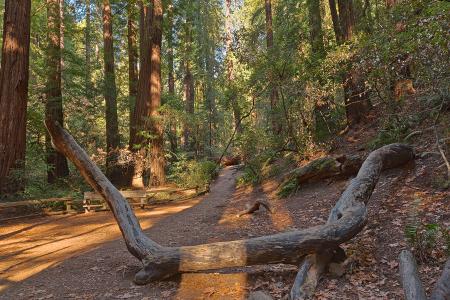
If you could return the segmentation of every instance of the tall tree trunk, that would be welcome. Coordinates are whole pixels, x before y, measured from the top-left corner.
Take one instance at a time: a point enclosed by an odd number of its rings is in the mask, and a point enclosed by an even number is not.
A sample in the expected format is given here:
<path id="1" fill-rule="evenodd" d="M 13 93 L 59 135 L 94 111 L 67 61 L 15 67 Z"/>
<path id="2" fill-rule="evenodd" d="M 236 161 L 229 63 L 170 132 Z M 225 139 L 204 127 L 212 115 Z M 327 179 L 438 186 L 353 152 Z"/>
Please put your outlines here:
<path id="1" fill-rule="evenodd" d="M 339 18 L 342 32 L 343 40 L 345 41 L 349 41 L 352 39 L 353 35 L 354 22 L 353 7 L 353 0 L 338 0 L 339 14 Z"/>
<path id="2" fill-rule="evenodd" d="M 148 130 L 147 118 L 150 107 L 150 87 L 151 59 L 150 61 L 151 48 L 150 29 L 152 21 L 151 10 L 148 6 L 144 5 L 142 1 L 138 1 L 140 13 L 139 30 L 140 39 L 139 40 L 140 44 L 139 51 L 140 49 L 139 59 L 140 63 L 137 96 L 133 112 L 133 125 L 130 132 L 130 150 L 134 152 L 135 154 L 133 173 L 131 182 L 132 188 L 143 188 L 144 184 L 143 175 L 147 150 L 145 146 L 146 142 L 146 138 L 145 137 Z"/>
<path id="3" fill-rule="evenodd" d="M 174 48 L 173 25 L 174 27 L 173 18 L 173 5 L 172 0 L 169 0 L 167 7 L 168 27 L 169 25 L 167 38 L 168 46 L 167 54 L 168 56 L 168 90 L 171 97 L 175 97 L 175 88 L 174 65 Z M 169 140 L 172 152 L 176 152 L 178 146 L 177 131 L 177 125 L 175 121 L 171 121 L 169 125 Z"/>
<path id="4" fill-rule="evenodd" d="M 324 53 L 323 33 L 322 28 L 322 22 L 321 13 L 320 0 L 308 0 L 309 15 L 310 31 L 310 36 L 312 51 L 314 56 L 319 57 L 323 57 Z"/>
<path id="5" fill-rule="evenodd" d="M 190 54 L 192 50 L 191 41 L 192 43 L 192 30 L 191 25 L 192 21 L 190 15 L 188 15 L 186 20 L 185 27 L 184 56 L 185 74 L 183 82 L 183 93 L 185 105 L 185 111 L 189 121 L 192 117 L 194 112 L 195 104 L 195 88 L 193 75 L 190 68 Z M 184 147 L 186 151 L 191 151 L 194 149 L 195 143 L 191 135 L 191 125 L 189 122 L 185 122 L 183 130 Z"/>
<path id="6" fill-rule="evenodd" d="M 61 91 L 62 81 L 61 73 L 62 71 L 62 57 L 61 53 L 62 49 L 61 29 L 62 25 L 60 0 L 47 0 L 47 37 L 48 41 L 47 56 L 47 64 L 48 68 L 47 72 L 46 103 L 45 110 L 46 118 L 51 119 L 63 124 L 62 89 Z M 69 173 L 67 160 L 64 156 L 54 150 L 51 144 L 50 136 L 47 133 L 46 140 L 47 182 L 54 183 L 57 179 L 68 175 Z"/>
<path id="7" fill-rule="evenodd" d="M 152 0 L 152 35 L 151 58 L 151 88 L 150 92 L 151 96 L 150 114 L 149 114 L 151 121 L 151 133 L 154 136 L 151 141 L 151 154 L 150 158 L 151 168 L 151 175 L 150 182 L 151 186 L 158 186 L 166 183 L 165 172 L 164 141 L 162 122 L 159 111 L 161 104 L 161 55 L 162 33 L 163 9 L 162 0 Z"/>
<path id="8" fill-rule="evenodd" d="M 188 116 L 192 116 L 194 114 L 195 100 L 194 78 L 191 72 L 189 62 L 187 62 L 185 69 L 185 75 L 183 84 L 184 86 L 184 92 L 185 110 Z M 194 144 L 191 135 L 191 131 L 190 124 L 185 124 L 184 129 L 184 146 L 187 151 L 193 150 Z"/>
<path id="9" fill-rule="evenodd" d="M 91 44 L 91 0 L 86 0 L 85 5 L 86 14 L 85 19 L 86 17 L 85 40 L 85 97 L 89 100 L 91 99 L 92 93 L 91 70 L 91 53 L 92 49 Z"/>
<path id="10" fill-rule="evenodd" d="M 329 0 L 329 6 L 332 20 L 333 26 L 334 31 L 336 40 L 339 45 L 342 41 L 343 37 L 342 38 L 342 33 L 341 26 L 338 13 L 337 11 L 336 4 L 335 0 Z"/>
<path id="11" fill-rule="evenodd" d="M 133 112 L 137 96 L 138 82 L 137 59 L 138 59 L 137 48 L 137 32 L 136 25 L 134 20 L 136 11 L 136 0 L 130 0 L 127 5 L 127 13 L 128 17 L 127 26 L 128 53 L 128 69 L 129 77 L 128 81 L 129 93 L 129 127 L 130 135 L 134 124 Z"/>
<path id="12" fill-rule="evenodd" d="M 6 0 L 3 21 L 3 37 L 0 76 L 0 190 L 0 194 L 4 194 L 13 193 L 22 190 L 24 186 L 22 180 L 16 180 L 10 177 L 12 170 L 24 167 L 26 143 L 26 114 L 28 94 L 29 62 L 30 36 L 30 20 L 31 0 Z"/>
<path id="13" fill-rule="evenodd" d="M 120 169 L 117 164 L 117 149 L 119 146 L 118 119 L 117 112 L 117 93 L 115 79 L 114 52 L 113 43 L 112 20 L 112 16 L 110 2 L 109 0 L 103 0 L 103 28 L 104 50 L 104 94 L 106 105 L 106 129 L 107 151 L 106 163 L 107 175 L 114 184 L 119 184 L 121 180 L 121 174 Z"/>
<path id="14" fill-rule="evenodd" d="M 352 126 L 364 119 L 371 107 L 371 106 L 365 86 L 363 74 L 363 70 L 359 69 L 353 65 L 350 70 L 346 75 L 343 80 L 345 102 L 347 121 L 348 126 Z M 354 19 L 354 13 L 353 0 L 338 0 L 340 26 L 342 30 L 342 38 L 344 42 L 352 40 L 355 20 Z"/>
<path id="15" fill-rule="evenodd" d="M 280 134 L 282 130 L 282 125 L 281 125 L 279 116 L 277 116 L 278 104 L 279 97 L 277 88 L 274 76 L 273 71 L 270 71 L 269 77 L 271 88 L 270 98 L 271 112 L 271 116 L 272 130 L 274 134 Z M 274 45 L 273 36 L 272 11 L 271 0 L 265 0 L 265 5 L 266 27 L 266 39 L 267 49 L 270 56 L 273 56 L 273 51 Z"/>
<path id="16" fill-rule="evenodd" d="M 234 79 L 234 71 L 232 51 L 232 34 L 231 11 L 231 0 L 226 0 L 226 61 L 227 76 L 228 86 L 231 90 L 231 99 L 230 99 L 232 107 L 234 120 L 234 125 L 236 129 L 237 133 L 242 133 L 242 127 L 240 123 L 241 116 L 241 112 L 234 89 L 236 88 L 233 83 Z"/>

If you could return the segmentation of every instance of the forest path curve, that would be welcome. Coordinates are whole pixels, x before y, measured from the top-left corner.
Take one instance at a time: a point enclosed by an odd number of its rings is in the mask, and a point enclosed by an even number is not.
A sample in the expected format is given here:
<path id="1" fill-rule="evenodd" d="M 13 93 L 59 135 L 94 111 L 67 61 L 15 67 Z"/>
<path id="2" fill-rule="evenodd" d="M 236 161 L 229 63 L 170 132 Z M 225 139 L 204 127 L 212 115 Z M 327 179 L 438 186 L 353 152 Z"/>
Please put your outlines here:
<path id="1" fill-rule="evenodd" d="M 46 278 L 45 269 L 58 269 L 63 262 L 71 264 L 71 260 L 79 259 L 86 262 L 103 262 L 102 256 L 112 253 L 101 249 L 106 247 L 115 253 L 120 252 L 120 257 L 129 255 L 121 239 L 120 231 L 111 213 L 106 211 L 97 213 L 46 217 L 17 220 L 0 225 L 0 299 L 23 298 L 30 297 L 29 293 L 17 293 L 21 286 L 32 286 L 31 293 L 36 292 L 35 296 L 39 296 L 42 291 L 34 281 L 34 276 Z M 139 209 L 135 211 L 143 229 L 147 230 L 157 224 L 158 229 L 151 231 L 150 236 L 157 241 L 170 246 L 174 237 L 164 232 L 170 228 L 177 228 L 176 233 L 183 235 L 185 229 L 204 219 L 204 214 L 208 213 L 207 218 L 215 215 L 219 216 L 224 203 L 232 196 L 235 189 L 236 176 L 238 172 L 236 167 L 228 167 L 221 171 L 216 181 L 212 184 L 210 193 L 202 197 L 160 205 L 156 205 L 144 210 Z M 82 272 L 84 268 L 91 271 L 101 270 L 93 266 L 85 266 L 77 263 L 77 267 L 72 265 L 71 270 Z M 182 240 L 187 244 L 195 244 L 195 238 Z M 101 274 L 94 281 L 103 280 Z M 130 256 L 125 260 L 130 261 L 136 260 Z M 125 271 L 128 267 L 126 264 L 121 266 Z M 56 283 L 58 279 L 47 279 Z M 52 286 L 51 282 L 44 284 Z M 127 284 L 131 282 L 126 278 Z"/>

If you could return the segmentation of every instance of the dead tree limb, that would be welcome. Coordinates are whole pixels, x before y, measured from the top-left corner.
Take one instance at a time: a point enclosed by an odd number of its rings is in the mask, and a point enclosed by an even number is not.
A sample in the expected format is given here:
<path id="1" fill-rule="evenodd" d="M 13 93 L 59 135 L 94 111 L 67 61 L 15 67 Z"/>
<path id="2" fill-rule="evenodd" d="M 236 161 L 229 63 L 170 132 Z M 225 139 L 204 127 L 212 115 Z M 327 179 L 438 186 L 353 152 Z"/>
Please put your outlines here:
<path id="1" fill-rule="evenodd" d="M 331 211 L 327 222 L 324 226 L 335 224 L 341 220 L 350 212 L 361 207 L 366 211 L 366 206 L 377 183 L 382 170 L 400 166 L 410 161 L 414 158 L 414 154 L 413 149 L 409 146 L 401 144 L 391 144 L 380 148 L 370 153 L 362 165 L 356 177 L 349 184 L 334 207 Z M 295 281 L 290 294 L 290 299 L 307 299 L 313 295 L 319 278 L 326 267 L 331 260 L 330 253 L 322 252 L 320 255 L 315 253 L 300 266 L 297 277 L 301 276 L 305 279 Z M 367 222 L 367 215 L 364 215 L 364 222 Z M 311 263 L 310 267 L 304 265 L 309 263 Z"/>
<path id="2" fill-rule="evenodd" d="M 381 170 L 385 168 L 400 166 L 413 159 L 414 155 L 411 147 L 399 144 L 394 144 L 383 147 L 371 153 L 364 163 L 356 178 L 352 180 L 350 184 L 333 209 L 327 224 L 309 228 L 249 239 L 205 244 L 195 246 L 165 247 L 158 245 L 144 234 L 131 208 L 115 187 L 106 178 L 88 156 L 75 141 L 72 136 L 57 123 L 47 120 L 46 124 L 53 141 L 55 148 L 70 159 L 80 171 L 84 178 L 96 191 L 102 195 L 110 207 L 119 226 L 130 253 L 139 259 L 145 266 L 135 275 L 135 283 L 143 284 L 168 277 L 178 273 L 262 264 L 282 263 L 297 264 L 307 255 L 328 249 L 333 249 L 351 239 L 363 229 L 367 220 L 367 210 L 366 205 L 378 180 Z"/>
<path id="3" fill-rule="evenodd" d="M 438 150 L 440 154 L 441 155 L 446 167 L 447 167 L 447 179 L 450 180 L 450 163 L 446 156 L 444 151 L 440 143 L 440 140 L 436 126 L 434 127 L 434 131 L 436 139 L 436 143 Z"/>
<path id="4" fill-rule="evenodd" d="M 251 214 L 259 210 L 262 205 L 267 211 L 269 211 L 270 213 L 274 213 L 273 212 L 270 206 L 266 201 L 262 200 L 257 200 L 251 207 L 238 214 L 239 218 L 240 217 L 247 214 Z"/>
<path id="5" fill-rule="evenodd" d="M 419 277 L 418 274 L 416 262 L 411 252 L 403 250 L 399 257 L 399 270 L 401 282 L 404 290 L 406 300 L 426 300 L 426 295 Z"/>

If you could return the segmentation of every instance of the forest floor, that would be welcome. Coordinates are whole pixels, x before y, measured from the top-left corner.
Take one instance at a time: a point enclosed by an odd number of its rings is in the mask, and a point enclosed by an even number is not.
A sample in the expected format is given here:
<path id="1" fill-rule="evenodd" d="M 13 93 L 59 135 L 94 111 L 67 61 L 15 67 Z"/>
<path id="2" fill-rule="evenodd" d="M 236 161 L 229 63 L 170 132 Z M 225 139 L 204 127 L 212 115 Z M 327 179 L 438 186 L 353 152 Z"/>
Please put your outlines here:
<path id="1" fill-rule="evenodd" d="M 176 277 L 142 286 L 132 284 L 133 275 L 139 270 L 140 263 L 128 253 L 117 226 L 110 212 L 64 216 L 56 216 L 14 221 L 1 225 L 0 232 L 0 299 L 244 299 L 251 291 L 262 290 L 281 300 L 289 292 L 297 271 L 297 266 L 281 265 L 257 266 L 200 273 L 183 274 Z M 152 239 L 165 246 L 193 245 L 203 243 L 248 238 L 317 225 L 325 222 L 330 210 L 345 188 L 347 180 L 330 180 L 319 183 L 303 185 L 294 196 L 283 199 L 277 198 L 276 192 L 279 182 L 276 178 L 264 181 L 260 186 L 236 187 L 236 179 L 240 172 L 235 166 L 223 169 L 207 195 L 194 199 L 150 207 L 144 210 L 136 209 L 137 215 L 145 231 Z M 449 191 L 436 188 L 434 183 L 437 168 L 441 163 L 439 156 L 430 156 L 404 168 L 392 170 L 383 173 L 369 203 L 369 221 L 362 233 L 344 245 L 348 258 L 344 265 L 345 273 L 340 277 L 326 276 L 320 283 L 314 299 L 402 299 L 403 295 L 398 276 L 398 253 L 407 247 L 404 231 L 413 213 L 423 222 L 450 226 Z M 438 277 L 443 266 L 443 257 L 420 264 L 420 274 L 428 293 Z M 273 213 L 263 210 L 250 215 L 238 216 L 247 206 L 252 204 L 258 199 L 264 199 L 272 205 Z M 426 148 L 428 144 L 422 143 L 420 148 Z"/>

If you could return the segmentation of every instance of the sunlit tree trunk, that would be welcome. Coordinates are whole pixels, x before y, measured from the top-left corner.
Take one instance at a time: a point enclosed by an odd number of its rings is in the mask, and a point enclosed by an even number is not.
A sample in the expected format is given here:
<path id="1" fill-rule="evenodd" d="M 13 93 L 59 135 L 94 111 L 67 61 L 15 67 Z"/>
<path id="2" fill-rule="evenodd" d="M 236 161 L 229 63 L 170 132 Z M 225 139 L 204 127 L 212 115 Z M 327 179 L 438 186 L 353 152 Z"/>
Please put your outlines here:
<path id="1" fill-rule="evenodd" d="M 312 51 L 314 56 L 318 57 L 322 57 L 324 54 L 324 47 L 323 38 L 322 23 L 320 3 L 320 0 L 308 0 L 309 15 L 310 31 L 310 36 Z"/>
<path id="2" fill-rule="evenodd" d="M 231 0 L 226 0 L 226 60 L 227 78 L 228 82 L 228 86 L 231 91 L 230 95 L 231 97 L 230 101 L 232 106 L 234 121 L 234 125 L 238 134 L 242 132 L 242 127 L 240 123 L 241 116 L 241 112 L 240 107 L 235 94 L 234 87 L 234 69 L 232 51 L 232 34 L 231 11 Z"/>
<path id="3" fill-rule="evenodd" d="M 159 111 L 161 104 L 161 92 L 162 88 L 161 81 L 161 55 L 162 33 L 163 9 L 162 0 L 152 0 L 152 30 L 151 63 L 151 88 L 150 92 L 151 96 L 150 114 L 151 124 L 151 132 L 152 136 L 151 143 L 151 150 L 150 161 L 151 175 L 150 182 L 151 186 L 157 186 L 165 184 L 165 165 L 164 148 L 163 129 L 161 117 Z"/>
<path id="4" fill-rule="evenodd" d="M 135 153 L 134 165 L 131 183 L 133 188 L 143 188 L 144 184 L 143 175 L 147 150 L 145 146 L 149 127 L 147 118 L 150 107 L 150 77 L 151 65 L 150 58 L 151 50 L 150 27 L 152 22 L 151 9 L 141 1 L 138 1 L 140 13 L 139 23 L 139 51 L 140 49 L 139 58 L 139 75 L 137 95 L 133 113 L 133 125 L 130 132 L 130 150 Z"/>
<path id="5" fill-rule="evenodd" d="M 103 0 L 103 29 L 104 51 L 104 94 L 106 105 L 106 130 L 107 150 L 106 165 L 108 178 L 115 184 L 121 183 L 121 174 L 120 169 L 117 164 L 117 150 L 119 146 L 118 120 L 117 111 L 117 93 L 115 79 L 114 52 L 113 43 L 112 20 L 112 16 L 110 2 L 109 0 Z"/>
<path id="6" fill-rule="evenodd" d="M 61 0 L 47 0 L 47 37 L 48 41 L 47 52 L 47 72 L 46 103 L 45 110 L 46 118 L 51 119 L 63 124 L 62 84 L 62 47 L 63 43 L 62 38 Z M 69 175 L 68 163 L 65 157 L 53 149 L 49 135 L 47 133 L 46 140 L 47 182 L 54 183 L 56 179 Z"/>
<path id="7" fill-rule="evenodd" d="M 91 53 L 92 49 L 91 44 L 91 0 L 86 0 L 85 5 L 86 14 L 85 19 L 86 17 L 85 40 L 85 97 L 89 100 L 91 99 L 92 93 L 91 70 Z"/>
<path id="8" fill-rule="evenodd" d="M 168 90 L 170 95 L 174 98 L 175 92 L 175 87 L 174 64 L 174 43 L 173 28 L 174 24 L 173 17 L 174 19 L 173 12 L 173 4 L 171 0 L 168 1 L 167 8 L 168 27 L 167 36 L 168 48 L 167 53 L 168 59 L 167 57 L 168 63 Z M 171 121 L 169 125 L 169 140 L 172 152 L 176 152 L 178 146 L 177 127 L 177 122 Z"/>
<path id="9" fill-rule="evenodd" d="M 128 70 L 129 76 L 128 80 L 129 96 L 129 125 L 130 135 L 134 122 L 133 114 L 134 106 L 136 101 L 138 85 L 138 79 L 137 62 L 138 58 L 137 49 L 137 30 L 134 18 L 135 18 L 136 8 L 136 0 L 130 0 L 127 5 L 127 15 L 128 19 L 127 24 L 127 30 L 128 52 Z"/>
<path id="10" fill-rule="evenodd" d="M 12 169 L 19 169 L 24 166 L 26 143 L 26 116 L 28 87 L 29 69 L 30 25 L 31 0 L 6 0 L 3 21 L 3 37 L 0 76 L 0 188 L 0 194 L 13 193 L 22 190 L 24 186 L 22 180 L 14 180 L 10 177 Z"/>
<path id="11" fill-rule="evenodd" d="M 282 126 L 280 120 L 281 119 L 277 114 L 277 109 L 279 100 L 279 96 L 274 76 L 273 71 L 270 71 L 269 79 L 271 84 L 270 91 L 271 118 L 272 128 L 274 134 L 280 134 L 282 130 Z M 272 11 L 271 0 L 265 0 L 265 5 L 266 27 L 266 39 L 267 49 L 269 53 L 269 56 L 273 56 L 274 41 L 273 40 L 273 32 Z"/>

